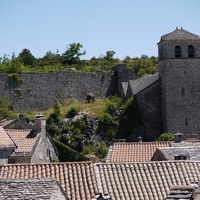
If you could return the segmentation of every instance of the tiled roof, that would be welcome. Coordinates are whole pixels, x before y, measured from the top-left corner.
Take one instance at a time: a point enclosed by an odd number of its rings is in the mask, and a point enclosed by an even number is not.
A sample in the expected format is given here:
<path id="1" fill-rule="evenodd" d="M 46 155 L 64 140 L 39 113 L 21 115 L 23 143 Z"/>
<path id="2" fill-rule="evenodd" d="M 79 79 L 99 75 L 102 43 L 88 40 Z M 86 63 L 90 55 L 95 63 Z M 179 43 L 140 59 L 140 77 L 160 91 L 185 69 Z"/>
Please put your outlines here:
<path id="1" fill-rule="evenodd" d="M 14 200 L 27 199 L 43 199 L 48 200 L 52 199 L 67 200 L 67 199 L 64 192 L 58 183 L 55 179 L 46 178 L 44 179 L 16 179 L 0 179 L 0 199 L 5 199 L 9 200 L 14 199 Z M 60 193 L 58 193 L 58 188 L 60 191 Z"/>
<path id="2" fill-rule="evenodd" d="M 13 142 L 2 127 L 0 125 L 0 148 L 15 147 L 14 143 Z"/>
<path id="3" fill-rule="evenodd" d="M 17 129 L 7 129 L 5 130 L 9 136 L 13 141 L 16 144 L 17 148 L 15 150 L 14 154 L 13 154 L 10 156 L 15 155 L 21 153 L 32 153 L 33 150 L 40 136 L 40 134 L 34 134 L 31 130 Z"/>
<path id="4" fill-rule="evenodd" d="M 200 180 L 200 175 L 199 171 L 200 167 L 200 161 L 180 161 L 166 162 L 146 162 L 124 163 L 107 163 L 95 164 L 96 168 L 96 176 L 100 179 L 98 179 L 98 187 L 100 192 L 104 193 L 108 193 L 111 197 L 111 199 L 120 200 L 131 200 L 135 199 L 137 200 L 141 199 L 146 200 L 163 200 L 169 193 L 170 189 L 172 185 L 190 185 L 192 181 L 196 180 Z"/>
<path id="5" fill-rule="evenodd" d="M 178 29 L 178 28 L 176 29 L 172 32 L 164 35 L 161 37 L 161 41 L 166 40 L 200 40 L 200 37 L 199 36 L 189 32 L 181 28 L 182 29 Z"/>
<path id="6" fill-rule="evenodd" d="M 110 162 L 137 162 L 150 161 L 153 156 L 155 152 L 158 147 L 168 147 L 170 146 L 170 142 L 117 142 L 112 145 L 112 150 L 110 153 Z"/>
<path id="7" fill-rule="evenodd" d="M 11 119 L 7 118 L 2 120 L 1 119 L 0 124 L 3 128 L 8 125 L 15 121 L 15 119 Z"/>
<path id="8" fill-rule="evenodd" d="M 156 74 L 150 74 L 142 77 L 135 80 L 129 80 L 128 91 L 129 95 L 128 93 L 129 96 L 131 92 L 131 95 L 135 95 L 137 94 L 157 81 L 158 81 L 159 77 L 158 73 L 154 73 Z"/>
<path id="9" fill-rule="evenodd" d="M 34 164 L 28 163 L 30 164 L 14 164 L 0 165 L 0 178 L 13 179 L 22 179 L 43 178 L 53 178 L 58 181 L 65 192 L 67 197 L 71 200 L 88 200 L 92 198 L 98 192 L 96 179 L 92 162 L 74 162 L 72 163 L 52 163 Z"/>

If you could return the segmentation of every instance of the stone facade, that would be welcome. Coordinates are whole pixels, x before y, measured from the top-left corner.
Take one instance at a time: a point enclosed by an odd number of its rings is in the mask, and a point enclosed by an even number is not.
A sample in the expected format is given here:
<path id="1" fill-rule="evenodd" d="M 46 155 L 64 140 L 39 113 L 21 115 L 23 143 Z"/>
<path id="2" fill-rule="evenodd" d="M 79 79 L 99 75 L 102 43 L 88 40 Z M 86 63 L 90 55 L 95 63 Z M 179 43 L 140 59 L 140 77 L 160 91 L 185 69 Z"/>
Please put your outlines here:
<path id="1" fill-rule="evenodd" d="M 0 74 L 0 96 L 11 99 L 13 103 L 14 110 L 20 112 L 32 110 L 44 110 L 50 107 L 57 101 L 63 103 L 70 99 L 75 99 L 80 100 L 85 102 L 88 93 L 93 93 L 96 98 L 101 98 L 112 94 L 116 94 L 116 82 L 115 77 L 112 72 L 104 72 L 90 73 L 72 72 L 65 71 L 61 72 L 37 73 L 20 73 L 21 82 L 17 82 L 7 75 Z"/>
<path id="2" fill-rule="evenodd" d="M 159 73 L 162 84 L 161 88 L 162 92 L 162 106 L 163 128 L 166 132 L 181 132 L 186 134 L 191 133 L 200 133 L 200 127 L 199 123 L 200 119 L 200 102 L 199 104 L 200 95 L 200 37 L 197 36 L 182 29 L 176 29 L 175 31 L 169 34 L 162 37 L 160 43 L 158 43 L 159 55 Z M 189 46 L 193 46 L 193 56 L 189 55 Z M 176 47 L 180 48 L 180 51 L 176 52 Z"/>

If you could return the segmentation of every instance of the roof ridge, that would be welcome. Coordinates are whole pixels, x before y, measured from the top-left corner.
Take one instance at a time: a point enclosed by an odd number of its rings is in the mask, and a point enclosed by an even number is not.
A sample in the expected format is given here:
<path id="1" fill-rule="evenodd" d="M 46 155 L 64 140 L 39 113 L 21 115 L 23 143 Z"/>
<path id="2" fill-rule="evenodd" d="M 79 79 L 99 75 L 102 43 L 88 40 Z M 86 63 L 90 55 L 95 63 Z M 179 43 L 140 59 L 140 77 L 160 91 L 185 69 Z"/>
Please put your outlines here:
<path id="1" fill-rule="evenodd" d="M 60 165 L 67 164 L 71 165 L 76 164 L 92 164 L 92 161 L 84 161 L 78 162 L 79 161 L 75 162 L 56 162 L 48 163 L 44 162 L 40 163 L 22 163 L 6 164 L 0 164 L 0 167 L 13 166 L 24 166 L 39 165 Z"/>

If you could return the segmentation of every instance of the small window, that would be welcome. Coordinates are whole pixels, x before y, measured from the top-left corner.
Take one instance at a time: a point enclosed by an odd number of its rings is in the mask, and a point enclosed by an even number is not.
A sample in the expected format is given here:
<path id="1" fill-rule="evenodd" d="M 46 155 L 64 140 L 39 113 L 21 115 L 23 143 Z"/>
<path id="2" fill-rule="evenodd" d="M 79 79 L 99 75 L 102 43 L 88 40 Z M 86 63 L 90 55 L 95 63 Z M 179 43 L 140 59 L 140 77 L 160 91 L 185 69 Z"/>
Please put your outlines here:
<path id="1" fill-rule="evenodd" d="M 185 118 L 185 123 L 186 127 L 188 124 L 188 120 L 189 119 Z"/>
<path id="2" fill-rule="evenodd" d="M 191 45 L 189 45 L 188 48 L 188 57 L 194 57 L 194 47 Z"/>
<path id="3" fill-rule="evenodd" d="M 185 90 L 183 86 L 181 89 L 181 96 L 184 97 L 185 95 Z"/>
<path id="4" fill-rule="evenodd" d="M 50 158 L 51 157 L 51 153 L 49 149 L 47 149 L 47 158 Z"/>
<path id="5" fill-rule="evenodd" d="M 177 160 L 187 160 L 187 156 L 181 155 L 177 155 L 179 156 L 174 156 L 174 159 Z"/>
<path id="6" fill-rule="evenodd" d="M 175 49 L 175 55 L 176 59 L 177 57 L 181 57 L 181 47 L 180 46 L 176 46 Z"/>
<path id="7" fill-rule="evenodd" d="M 160 48 L 159 51 L 159 60 L 162 60 L 163 58 L 163 48 Z"/>

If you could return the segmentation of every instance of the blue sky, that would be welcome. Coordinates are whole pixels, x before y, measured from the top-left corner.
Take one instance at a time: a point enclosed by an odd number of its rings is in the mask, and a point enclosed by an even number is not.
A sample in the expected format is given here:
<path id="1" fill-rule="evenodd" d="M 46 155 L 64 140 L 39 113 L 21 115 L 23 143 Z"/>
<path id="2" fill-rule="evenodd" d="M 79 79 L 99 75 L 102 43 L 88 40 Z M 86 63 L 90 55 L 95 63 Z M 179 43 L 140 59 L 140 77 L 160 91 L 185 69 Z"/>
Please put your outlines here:
<path id="1" fill-rule="evenodd" d="M 192 0 L 188 1 L 184 0 L 116 0 L 0 0 L 0 58 L 5 54 L 11 55 L 14 51 L 16 56 L 25 48 L 29 49 L 35 57 L 43 57 L 47 51 L 51 50 L 54 54 L 58 48 L 60 54 L 64 53 L 70 43 L 81 43 L 83 46 L 82 50 L 86 50 L 86 55 L 81 59 L 89 59 L 94 56 L 99 57 L 106 54 L 106 51 L 115 51 L 115 58 L 123 59 L 127 56 L 134 57 L 139 57 L 144 54 L 148 56 L 157 56 L 157 43 L 160 39 L 160 36 L 173 31 L 177 27 L 181 27 L 195 34 L 200 35 L 200 0 Z"/>

